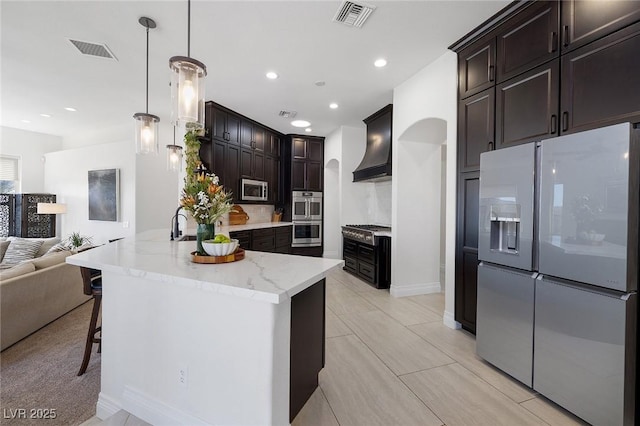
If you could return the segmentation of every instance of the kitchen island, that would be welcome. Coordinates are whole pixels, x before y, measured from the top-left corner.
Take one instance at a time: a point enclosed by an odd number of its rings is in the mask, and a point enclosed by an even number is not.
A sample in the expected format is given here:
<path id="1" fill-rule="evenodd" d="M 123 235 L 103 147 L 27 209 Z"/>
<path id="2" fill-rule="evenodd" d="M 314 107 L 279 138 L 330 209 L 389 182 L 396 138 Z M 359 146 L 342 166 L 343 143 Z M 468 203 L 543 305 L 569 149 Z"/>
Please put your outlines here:
<path id="1" fill-rule="evenodd" d="M 103 270 L 101 390 L 97 406 L 97 416 L 104 419 L 122 408 L 151 424 L 237 424 L 284 425 L 290 422 L 317 386 L 317 373 L 324 364 L 324 279 L 328 271 L 342 265 L 342 260 L 326 259 L 247 251 L 244 260 L 226 264 L 196 264 L 191 262 L 189 253 L 195 250 L 195 241 L 167 241 L 165 229 L 144 233 L 67 257 L 67 263 Z"/>

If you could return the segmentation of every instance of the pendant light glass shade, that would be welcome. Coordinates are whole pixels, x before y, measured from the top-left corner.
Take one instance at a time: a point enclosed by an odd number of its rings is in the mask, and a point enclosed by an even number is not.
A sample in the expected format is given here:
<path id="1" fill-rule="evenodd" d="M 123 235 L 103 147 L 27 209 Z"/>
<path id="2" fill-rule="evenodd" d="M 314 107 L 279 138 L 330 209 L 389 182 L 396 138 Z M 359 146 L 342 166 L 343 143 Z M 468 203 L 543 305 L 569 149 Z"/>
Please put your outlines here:
<path id="1" fill-rule="evenodd" d="M 148 112 L 148 99 L 149 77 L 149 28 L 156 28 L 156 23 L 152 19 L 145 17 L 141 17 L 138 21 L 142 26 L 146 28 L 146 108 L 145 113 L 135 113 L 133 116 L 135 120 L 135 141 L 137 154 L 158 154 L 159 150 L 159 139 L 158 135 L 159 123 L 159 117 Z"/>
<path id="2" fill-rule="evenodd" d="M 136 154 L 158 154 L 159 150 L 158 131 L 160 118 L 154 115 L 145 113 L 134 113 L 135 125 L 135 132 Z"/>
<path id="3" fill-rule="evenodd" d="M 206 66 L 200 62 L 191 58 L 180 56 L 170 58 L 171 80 L 172 114 L 172 121 L 175 125 L 184 126 L 189 129 L 204 127 L 204 107 Z"/>
<path id="4" fill-rule="evenodd" d="M 171 145 L 166 145 L 167 151 L 167 170 L 171 171 L 182 172 L 182 165 L 183 151 L 182 147 L 178 145 L 174 145 L 170 144 Z"/>

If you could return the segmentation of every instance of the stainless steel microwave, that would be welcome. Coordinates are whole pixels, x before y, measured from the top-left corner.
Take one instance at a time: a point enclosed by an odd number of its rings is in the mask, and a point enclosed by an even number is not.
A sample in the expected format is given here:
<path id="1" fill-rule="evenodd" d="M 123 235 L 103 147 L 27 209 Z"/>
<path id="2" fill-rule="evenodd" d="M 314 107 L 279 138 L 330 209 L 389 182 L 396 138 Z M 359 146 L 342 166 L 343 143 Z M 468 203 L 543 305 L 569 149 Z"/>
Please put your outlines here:
<path id="1" fill-rule="evenodd" d="M 264 181 L 253 180 L 249 179 L 241 179 L 241 199 L 245 201 L 268 201 L 268 183 Z"/>

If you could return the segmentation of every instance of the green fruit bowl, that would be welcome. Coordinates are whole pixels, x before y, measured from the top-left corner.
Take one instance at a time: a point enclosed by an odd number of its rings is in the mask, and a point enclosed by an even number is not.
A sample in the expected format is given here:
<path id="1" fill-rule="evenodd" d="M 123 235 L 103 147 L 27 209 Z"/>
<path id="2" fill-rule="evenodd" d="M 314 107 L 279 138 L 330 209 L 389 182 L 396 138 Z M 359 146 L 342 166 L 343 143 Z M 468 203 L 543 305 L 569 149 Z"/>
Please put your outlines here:
<path id="1" fill-rule="evenodd" d="M 214 242 L 214 240 L 206 240 L 201 243 L 206 253 L 210 256 L 224 256 L 228 255 L 232 253 L 237 249 L 239 242 L 237 239 L 232 239 L 231 242 L 224 243 Z"/>

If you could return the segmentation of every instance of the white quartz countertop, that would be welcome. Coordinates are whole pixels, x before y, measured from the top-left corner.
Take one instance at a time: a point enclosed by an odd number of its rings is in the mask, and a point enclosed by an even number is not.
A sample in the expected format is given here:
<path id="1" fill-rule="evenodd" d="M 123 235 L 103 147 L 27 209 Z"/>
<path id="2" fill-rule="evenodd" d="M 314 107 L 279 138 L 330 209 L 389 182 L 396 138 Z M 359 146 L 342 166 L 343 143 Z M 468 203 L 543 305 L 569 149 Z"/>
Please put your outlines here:
<path id="1" fill-rule="evenodd" d="M 344 264 L 342 260 L 250 251 L 246 251 L 245 259 L 235 262 L 223 264 L 198 264 L 191 262 L 191 252 L 195 251 L 196 241 L 169 241 L 170 230 L 166 229 L 149 231 L 67 257 L 66 263 L 145 278 L 151 281 L 167 282 L 183 286 L 189 286 L 202 291 L 212 292 L 274 303 L 281 303 L 325 277 L 327 272 Z"/>

